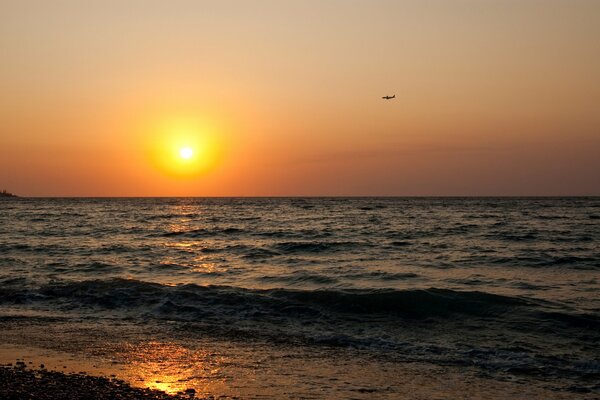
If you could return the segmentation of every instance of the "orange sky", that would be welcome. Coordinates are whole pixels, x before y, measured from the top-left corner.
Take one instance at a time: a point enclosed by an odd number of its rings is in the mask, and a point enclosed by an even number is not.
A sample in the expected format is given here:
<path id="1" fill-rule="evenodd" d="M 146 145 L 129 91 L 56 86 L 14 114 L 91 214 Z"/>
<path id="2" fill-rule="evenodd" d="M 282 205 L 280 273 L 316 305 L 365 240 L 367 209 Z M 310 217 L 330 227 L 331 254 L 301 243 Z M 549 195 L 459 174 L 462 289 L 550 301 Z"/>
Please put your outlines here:
<path id="1" fill-rule="evenodd" d="M 376 195 L 600 195 L 600 2 L 591 0 L 405 1 L 132 1 L 0 0 L 0 189 L 31 196 L 173 196 Z M 177 136 L 194 137 L 196 166 L 185 166 L 170 149 Z M 386 94 L 397 94 L 393 101 L 380 100 Z M 201 147 L 210 148 L 210 155 L 199 156 Z"/>

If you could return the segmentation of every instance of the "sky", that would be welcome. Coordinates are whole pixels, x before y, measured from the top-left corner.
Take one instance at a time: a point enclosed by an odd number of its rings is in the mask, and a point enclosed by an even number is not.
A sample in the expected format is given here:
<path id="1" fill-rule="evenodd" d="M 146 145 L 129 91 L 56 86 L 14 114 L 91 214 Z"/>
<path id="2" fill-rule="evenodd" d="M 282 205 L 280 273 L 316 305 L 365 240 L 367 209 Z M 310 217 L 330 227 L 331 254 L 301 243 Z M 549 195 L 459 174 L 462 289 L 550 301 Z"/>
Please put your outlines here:
<path id="1" fill-rule="evenodd" d="M 554 0 L 274 1 L 32 0 L 0 0 L 0 188 L 24 196 L 425 196 L 600 195 L 600 0 Z M 384 100 L 380 97 L 396 94 L 396 99 Z"/>

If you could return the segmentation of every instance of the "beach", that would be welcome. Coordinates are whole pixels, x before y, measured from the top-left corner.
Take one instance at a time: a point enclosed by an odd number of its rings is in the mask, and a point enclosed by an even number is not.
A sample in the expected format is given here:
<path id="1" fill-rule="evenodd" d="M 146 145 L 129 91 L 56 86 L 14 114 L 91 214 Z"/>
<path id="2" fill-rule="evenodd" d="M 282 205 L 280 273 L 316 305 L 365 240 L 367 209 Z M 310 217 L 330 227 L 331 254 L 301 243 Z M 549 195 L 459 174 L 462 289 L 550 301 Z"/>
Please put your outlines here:
<path id="1" fill-rule="evenodd" d="M 28 370 L 23 363 L 14 367 L 8 366 L 0 366 L 0 398 L 8 400 L 34 399 L 47 400 L 104 399 L 108 400 L 115 399 L 138 399 L 142 400 L 175 399 L 189 399 L 194 397 L 192 390 L 185 395 L 167 395 L 166 393 L 154 390 L 135 389 L 124 382 L 116 379 L 110 379 L 103 377 L 94 377 L 83 374 L 67 374 L 44 369 Z"/>
<path id="2" fill-rule="evenodd" d="M 0 399 L 11 399 L 10 394 L 19 393 L 14 399 L 156 399 L 204 398 L 211 399 L 347 398 L 360 399 L 444 399 L 448 398 L 487 399 L 504 399 L 508 396 L 515 399 L 594 399 L 594 394 L 580 387 L 557 392 L 550 380 L 533 385 L 526 379 L 508 373 L 501 379 L 482 373 L 472 366 L 436 366 L 424 363 L 398 363 L 367 358 L 359 351 L 348 351 L 332 348 L 306 354 L 298 353 L 298 349 L 270 347 L 270 355 L 260 354 L 256 351 L 256 343 L 241 342 L 234 345 L 212 344 L 204 343 L 203 349 L 211 349 L 209 357 L 221 358 L 225 354 L 233 358 L 212 364 L 212 372 L 206 370 L 202 364 L 208 362 L 206 352 L 203 357 L 192 356 L 194 365 L 181 357 L 165 355 L 156 363 L 155 354 L 176 354 L 174 348 L 177 342 L 151 342 L 125 353 L 120 351 L 76 348 L 82 344 L 59 346 L 49 337 L 47 345 L 37 340 L 38 347 L 3 344 L 0 350 L 1 361 L 20 355 L 13 362 L 0 368 L 0 388 Z M 116 341 L 102 341 L 102 347 L 115 348 Z M 142 361 L 140 354 L 153 354 L 153 360 Z M 130 346 L 131 332 L 121 332 L 128 340 Z"/>

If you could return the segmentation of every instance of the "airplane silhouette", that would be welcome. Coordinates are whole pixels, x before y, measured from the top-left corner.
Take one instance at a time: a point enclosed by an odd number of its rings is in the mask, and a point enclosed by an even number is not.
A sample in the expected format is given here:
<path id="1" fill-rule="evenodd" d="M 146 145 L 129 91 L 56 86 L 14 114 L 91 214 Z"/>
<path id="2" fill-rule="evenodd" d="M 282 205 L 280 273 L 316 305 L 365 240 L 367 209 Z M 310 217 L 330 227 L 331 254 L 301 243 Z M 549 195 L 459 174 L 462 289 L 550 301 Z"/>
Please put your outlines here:
<path id="1" fill-rule="evenodd" d="M 395 97 L 395 95 L 391 96 L 383 96 L 382 99 L 388 100 L 396 98 Z"/>

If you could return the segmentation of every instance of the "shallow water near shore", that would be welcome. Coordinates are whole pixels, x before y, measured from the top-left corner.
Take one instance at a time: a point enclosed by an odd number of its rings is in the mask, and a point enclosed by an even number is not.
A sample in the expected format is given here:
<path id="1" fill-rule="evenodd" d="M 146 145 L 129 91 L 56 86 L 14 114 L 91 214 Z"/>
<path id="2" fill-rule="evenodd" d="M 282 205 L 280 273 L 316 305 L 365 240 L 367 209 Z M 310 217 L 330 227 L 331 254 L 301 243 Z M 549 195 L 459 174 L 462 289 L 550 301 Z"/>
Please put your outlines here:
<path id="1" fill-rule="evenodd" d="M 252 340 L 221 340 L 214 338 L 185 338 L 172 331 L 153 332 L 151 336 L 135 327 L 118 325 L 106 330 L 99 326 L 88 322 L 79 324 L 42 321 L 22 327 L 20 322 L 13 320 L 8 325 L 12 328 L 3 330 L 4 342 L 0 349 L 1 363 L 20 361 L 30 368 L 42 368 L 67 373 L 83 373 L 125 380 L 135 387 L 156 389 L 172 394 L 194 389 L 197 398 L 212 396 L 225 399 L 246 398 L 300 398 L 313 399 L 330 398 L 443 399 L 447 398 L 530 399 L 559 399 L 582 398 L 580 393 L 556 391 L 550 380 L 533 382 L 510 374 L 492 377 L 473 366 L 459 367 L 418 362 L 400 363 L 370 355 L 360 350 L 321 347 L 308 349 L 302 346 L 284 346 Z M 55 340 L 56 335 L 69 339 L 67 343 Z"/>
<path id="2" fill-rule="evenodd" d="M 138 385 L 174 392 L 192 386 L 202 395 L 256 397 L 329 397 L 434 398 L 469 392 L 475 397 L 565 398 L 600 394 L 600 199 L 596 198 L 344 198 L 183 199 L 3 199 L 0 203 L 0 335 L 5 362 L 11 362 L 9 348 L 32 349 L 32 357 L 42 358 L 44 349 L 65 362 L 103 374 L 113 373 Z"/>

